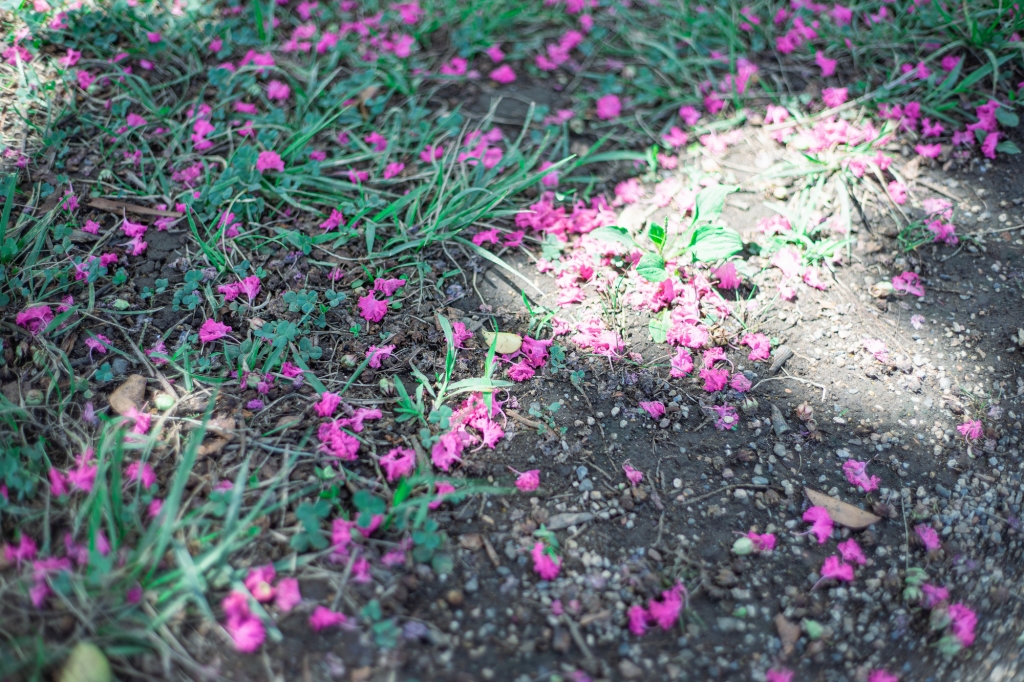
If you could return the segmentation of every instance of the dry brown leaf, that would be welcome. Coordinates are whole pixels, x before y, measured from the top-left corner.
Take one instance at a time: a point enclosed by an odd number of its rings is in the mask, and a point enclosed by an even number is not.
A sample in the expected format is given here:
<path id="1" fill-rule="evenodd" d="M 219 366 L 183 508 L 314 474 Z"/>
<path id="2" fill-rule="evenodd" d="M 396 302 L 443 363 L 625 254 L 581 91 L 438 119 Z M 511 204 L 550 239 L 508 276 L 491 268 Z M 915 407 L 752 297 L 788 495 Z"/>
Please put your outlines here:
<path id="1" fill-rule="evenodd" d="M 173 211 L 161 210 L 151 208 L 128 203 L 101 198 L 94 198 L 89 201 L 88 205 L 95 208 L 116 213 L 127 212 L 142 215 L 176 218 L 184 217 L 182 213 Z"/>
<path id="2" fill-rule="evenodd" d="M 822 493 L 805 487 L 805 493 L 813 505 L 823 507 L 828 511 L 829 516 L 834 522 L 852 529 L 861 529 L 882 520 L 881 517 Z"/>
<path id="3" fill-rule="evenodd" d="M 128 377 L 128 379 L 111 394 L 108 400 L 113 411 L 120 415 L 125 415 L 132 409 L 139 409 L 144 401 L 146 384 L 146 377 L 136 374 Z"/>
<path id="4" fill-rule="evenodd" d="M 469 534 L 460 535 L 459 541 L 460 547 L 474 551 L 480 550 L 483 546 L 483 539 L 481 535 L 473 533 Z"/>
<path id="5" fill-rule="evenodd" d="M 775 617 L 774 621 L 782 644 L 782 651 L 784 659 L 793 653 L 796 643 L 799 639 L 801 634 L 801 630 L 799 626 L 787 620 L 783 614 L 779 613 Z"/>
<path id="6" fill-rule="evenodd" d="M 197 453 L 199 457 L 205 457 L 219 454 L 226 446 L 229 442 L 229 438 L 215 438 L 203 442 L 198 449 Z"/>
<path id="7" fill-rule="evenodd" d="M 504 332 L 495 333 L 481 330 L 481 334 L 489 349 L 496 336 L 497 338 L 495 349 L 496 354 L 511 354 L 517 352 L 522 347 L 522 338 L 515 334 Z"/>
<path id="8" fill-rule="evenodd" d="M 236 423 L 234 417 L 217 417 L 209 420 L 206 426 L 207 433 L 215 436 L 232 440 L 235 435 Z"/>

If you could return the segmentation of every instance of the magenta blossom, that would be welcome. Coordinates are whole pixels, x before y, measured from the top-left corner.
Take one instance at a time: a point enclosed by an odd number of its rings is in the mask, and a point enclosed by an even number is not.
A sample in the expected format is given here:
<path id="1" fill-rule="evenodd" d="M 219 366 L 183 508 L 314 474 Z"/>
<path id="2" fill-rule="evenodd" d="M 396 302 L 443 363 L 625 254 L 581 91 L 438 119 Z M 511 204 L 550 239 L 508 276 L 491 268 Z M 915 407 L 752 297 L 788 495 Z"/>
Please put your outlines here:
<path id="1" fill-rule="evenodd" d="M 277 582 L 275 590 L 275 599 L 274 603 L 278 610 L 282 612 L 288 612 L 293 608 L 300 603 L 302 599 L 299 588 L 299 581 L 295 578 L 283 578 Z"/>
<path id="2" fill-rule="evenodd" d="M 958 426 L 957 431 L 966 438 L 970 440 L 977 440 L 984 434 L 980 420 L 970 420 Z"/>
<path id="3" fill-rule="evenodd" d="M 748 360 L 755 361 L 767 360 L 771 357 L 770 350 L 770 341 L 767 336 L 761 333 L 747 333 L 742 338 L 740 343 L 751 348 L 751 352 L 748 356 Z"/>
<path id="4" fill-rule="evenodd" d="M 852 565 L 843 563 L 838 556 L 832 555 L 826 559 L 820 571 L 821 577 L 815 587 L 823 581 L 829 579 L 834 579 L 839 581 L 852 582 L 854 578 L 854 573 Z"/>
<path id="5" fill-rule="evenodd" d="M 321 400 L 314 405 L 314 409 L 319 417 L 330 417 L 337 408 L 341 401 L 340 395 L 330 392 L 325 392 L 321 394 Z"/>
<path id="6" fill-rule="evenodd" d="M 360 311 L 360 315 L 369 322 L 379 322 L 383 319 L 387 312 L 388 308 L 386 301 L 376 299 L 374 293 L 371 293 L 358 299 L 358 304 Z"/>
<path id="7" fill-rule="evenodd" d="M 225 324 L 216 321 L 212 319 L 207 319 L 200 328 L 199 335 L 201 343 L 207 343 L 222 338 L 231 332 L 232 328 Z"/>
<path id="8" fill-rule="evenodd" d="M 918 524 L 914 529 L 924 546 L 927 552 L 931 552 L 941 548 L 941 543 L 935 529 L 924 524 Z"/>
<path id="9" fill-rule="evenodd" d="M 662 592 L 662 601 L 658 602 L 651 598 L 648 602 L 648 610 L 651 619 L 655 622 L 664 630 L 669 630 L 677 623 L 682 612 L 686 607 L 688 596 L 686 589 L 680 582 L 674 588 Z"/>
<path id="10" fill-rule="evenodd" d="M 831 534 L 833 529 L 833 521 L 824 507 L 812 506 L 805 511 L 802 518 L 805 522 L 812 523 L 812 527 L 809 533 L 813 533 L 816 537 L 819 544 L 824 544 Z"/>
<path id="11" fill-rule="evenodd" d="M 694 366 L 692 357 L 686 348 L 681 347 L 677 349 L 676 355 L 670 362 L 671 367 L 670 376 L 674 378 L 679 378 L 687 376 L 693 370 Z"/>
<path id="12" fill-rule="evenodd" d="M 706 368 L 700 370 L 699 375 L 704 381 L 704 390 L 708 392 L 716 392 L 725 388 L 728 383 L 729 377 L 729 372 L 725 369 L 710 369 Z"/>
<path id="13" fill-rule="evenodd" d="M 53 311 L 46 305 L 37 305 L 26 308 L 16 316 L 16 324 L 26 329 L 34 335 L 39 333 L 45 329 L 54 318 Z"/>
<path id="14" fill-rule="evenodd" d="M 530 492 L 536 490 L 539 486 L 540 481 L 539 474 L 540 470 L 531 470 L 524 472 L 520 472 L 510 467 L 508 468 L 518 475 L 515 485 L 519 489 L 524 492 Z"/>
<path id="15" fill-rule="evenodd" d="M 561 559 L 554 555 L 553 550 L 546 548 L 543 542 L 537 541 L 531 552 L 534 563 L 534 571 L 539 575 L 542 580 L 549 581 L 554 579 L 558 576 L 561 566 Z"/>
<path id="16" fill-rule="evenodd" d="M 637 486 L 643 479 L 643 474 L 641 471 L 637 470 L 627 461 L 622 467 L 625 474 L 632 487 Z"/>
<path id="17" fill-rule="evenodd" d="M 403 476 L 407 476 L 415 469 L 416 461 L 416 456 L 413 450 L 406 448 L 393 448 L 387 454 L 380 458 L 379 463 L 386 473 L 388 481 L 393 481 Z"/>
<path id="18" fill-rule="evenodd" d="M 751 531 L 745 536 L 752 541 L 754 545 L 754 549 L 759 552 L 772 552 L 776 543 L 776 538 L 774 534 L 769 533 L 763 534 L 759 534 L 753 531 Z"/>
<path id="19" fill-rule="evenodd" d="M 867 682 L 898 682 L 898 677 L 883 669 L 876 669 L 869 674 Z"/>
<path id="20" fill-rule="evenodd" d="M 617 118 L 621 112 L 621 102 L 618 96 L 613 94 L 609 94 L 598 99 L 596 103 L 596 110 L 598 118 L 602 120 L 607 120 Z"/>
<path id="21" fill-rule="evenodd" d="M 632 634 L 639 636 L 645 634 L 647 627 L 647 621 L 649 617 L 648 611 L 638 604 L 634 604 L 630 608 L 627 613 L 629 621 L 629 629 Z"/>
<path id="22" fill-rule="evenodd" d="M 513 69 L 507 64 L 503 64 L 490 72 L 490 78 L 495 81 L 501 84 L 508 84 L 514 82 L 516 79 L 516 75 Z"/>
<path id="23" fill-rule="evenodd" d="M 147 489 L 153 486 L 156 482 L 156 475 L 151 465 L 147 463 L 137 462 L 133 462 L 126 468 L 126 473 L 128 480 L 133 482 L 137 481 L 141 483 L 143 488 Z"/>
<path id="24" fill-rule="evenodd" d="M 857 542 L 854 538 L 850 538 L 843 542 L 839 543 L 837 547 L 844 561 L 861 565 L 866 564 L 866 558 Z"/>
<path id="25" fill-rule="evenodd" d="M 721 406 L 712 406 L 711 409 L 716 413 L 717 417 L 715 424 L 716 430 L 731 430 L 735 429 L 739 422 L 738 414 L 733 406 L 729 405 L 723 405 Z"/>
<path id="26" fill-rule="evenodd" d="M 930 609 L 943 602 L 948 602 L 950 596 L 947 587 L 940 587 L 925 583 L 920 587 L 924 596 L 924 607 Z"/>
<path id="27" fill-rule="evenodd" d="M 278 153 L 270 150 L 260 152 L 257 159 L 256 168 L 258 172 L 263 173 L 266 171 L 271 170 L 279 172 L 283 172 L 285 169 L 283 161 Z"/>
<path id="28" fill-rule="evenodd" d="M 395 348 L 395 345 L 389 345 L 379 346 L 371 345 L 366 352 L 365 357 L 369 358 L 368 366 L 372 368 L 377 369 L 381 367 L 381 362 L 391 356 Z"/>
<path id="29" fill-rule="evenodd" d="M 870 492 L 879 488 L 880 479 L 876 476 L 867 477 L 866 470 L 867 462 L 863 462 L 850 460 L 844 463 L 843 468 L 844 473 L 849 483 L 860 488 L 865 492 Z"/>
<path id="30" fill-rule="evenodd" d="M 973 645 L 975 637 L 975 629 L 977 622 L 977 615 L 972 609 L 961 603 L 956 603 L 949 606 L 949 614 L 951 621 L 951 629 L 952 633 L 960 642 L 965 647 Z"/>
<path id="31" fill-rule="evenodd" d="M 326 628 L 331 627 L 342 626 L 347 622 L 347 618 L 344 614 L 332 611 L 324 606 L 317 606 L 314 610 L 309 619 L 309 624 L 312 629 L 317 632 Z"/>
<path id="32" fill-rule="evenodd" d="M 892 278 L 893 289 L 899 293 L 903 293 L 912 294 L 919 297 L 925 296 L 925 291 L 924 286 L 920 283 L 919 274 L 909 271 L 905 271 L 898 275 Z"/>
<path id="33" fill-rule="evenodd" d="M 666 409 L 663 403 L 655 401 L 650 401 L 648 402 L 640 402 L 639 404 L 653 419 L 658 420 L 665 414 Z"/>

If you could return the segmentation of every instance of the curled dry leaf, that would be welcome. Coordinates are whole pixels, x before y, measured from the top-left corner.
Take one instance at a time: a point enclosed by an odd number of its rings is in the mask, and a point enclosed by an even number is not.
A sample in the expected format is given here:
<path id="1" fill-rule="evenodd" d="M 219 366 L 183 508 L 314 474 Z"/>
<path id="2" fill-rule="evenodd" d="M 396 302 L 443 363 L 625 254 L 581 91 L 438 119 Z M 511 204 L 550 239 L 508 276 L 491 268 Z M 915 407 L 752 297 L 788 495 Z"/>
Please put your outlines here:
<path id="1" fill-rule="evenodd" d="M 489 349 L 494 340 L 497 336 L 495 351 L 498 354 L 509 354 L 517 352 L 522 347 L 522 338 L 515 334 L 504 332 L 495 333 L 481 330 L 481 334 Z"/>
<path id="2" fill-rule="evenodd" d="M 861 529 L 882 520 L 881 517 L 822 493 L 805 487 L 805 493 L 813 505 L 823 507 L 828 511 L 829 516 L 834 522 L 852 529 Z"/>
<path id="3" fill-rule="evenodd" d="M 111 409 L 119 415 L 124 415 L 133 409 L 140 409 L 144 400 L 146 385 L 146 377 L 136 374 L 131 376 L 109 396 L 109 402 Z"/>
<path id="4" fill-rule="evenodd" d="M 483 547 L 483 540 L 480 534 L 473 533 L 469 534 L 460 535 L 459 542 L 461 548 L 477 551 Z"/>
<path id="5" fill-rule="evenodd" d="M 801 635 L 801 630 L 799 626 L 787 620 L 783 614 L 779 613 L 775 617 L 774 621 L 779 634 L 779 638 L 782 644 L 782 652 L 783 658 L 787 657 L 793 653 L 795 646 Z"/>

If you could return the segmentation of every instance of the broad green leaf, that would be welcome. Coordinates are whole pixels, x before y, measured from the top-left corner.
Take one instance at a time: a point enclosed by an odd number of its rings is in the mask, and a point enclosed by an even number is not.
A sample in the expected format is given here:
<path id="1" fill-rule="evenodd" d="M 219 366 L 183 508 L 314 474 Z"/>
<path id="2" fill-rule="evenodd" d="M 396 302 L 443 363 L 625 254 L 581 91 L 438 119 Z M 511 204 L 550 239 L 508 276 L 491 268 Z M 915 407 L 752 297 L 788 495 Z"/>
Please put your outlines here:
<path id="1" fill-rule="evenodd" d="M 669 312 L 667 308 L 660 316 L 651 318 L 649 325 L 649 329 L 652 340 L 656 343 L 665 343 L 667 339 L 667 333 L 670 327 Z"/>
<path id="2" fill-rule="evenodd" d="M 592 237 L 601 240 L 619 243 L 631 248 L 637 247 L 635 240 L 631 237 L 626 229 L 618 226 L 608 226 L 595 229 L 588 234 Z"/>
<path id="3" fill-rule="evenodd" d="M 647 253 L 642 256 L 637 264 L 637 273 L 648 281 L 656 283 L 661 282 L 668 278 L 668 274 L 665 269 L 665 262 L 663 258 L 657 254 L 653 253 Z"/>
<path id="4" fill-rule="evenodd" d="M 695 235 L 694 242 L 689 251 L 696 260 L 706 262 L 727 258 L 742 249 L 742 241 L 740 235 L 734 230 L 717 225 L 701 227 Z"/>
<path id="5" fill-rule="evenodd" d="M 738 186 L 716 185 L 711 185 L 701 190 L 698 194 L 695 201 L 696 205 L 695 219 L 705 221 L 712 221 L 718 218 L 721 214 L 724 208 L 725 199 L 727 195 L 738 190 Z"/>
<path id="6" fill-rule="evenodd" d="M 1004 107 L 996 107 L 995 114 L 998 121 L 1002 126 L 1013 128 L 1019 126 L 1019 116 L 1012 111 Z"/>
<path id="7" fill-rule="evenodd" d="M 660 251 L 665 245 L 667 236 L 665 228 L 657 223 L 652 222 L 649 227 L 648 232 L 648 237 L 656 246 Z"/>
<path id="8" fill-rule="evenodd" d="M 997 151 L 1005 154 L 1012 155 L 1020 154 L 1020 150 L 1016 144 L 1012 141 L 1008 140 L 998 144 L 996 147 Z"/>

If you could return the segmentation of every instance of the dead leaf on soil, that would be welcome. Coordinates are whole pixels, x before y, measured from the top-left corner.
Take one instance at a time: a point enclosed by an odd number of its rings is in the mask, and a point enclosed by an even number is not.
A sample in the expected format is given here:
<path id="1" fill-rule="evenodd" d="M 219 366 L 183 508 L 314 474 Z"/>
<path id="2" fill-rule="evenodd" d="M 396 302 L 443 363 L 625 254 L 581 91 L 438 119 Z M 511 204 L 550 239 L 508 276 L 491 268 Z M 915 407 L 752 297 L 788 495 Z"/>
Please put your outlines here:
<path id="1" fill-rule="evenodd" d="M 483 546 L 483 538 L 478 534 L 473 533 L 469 534 L 460 535 L 459 541 L 460 547 L 474 551 L 480 550 Z"/>
<path id="2" fill-rule="evenodd" d="M 783 614 L 779 613 L 774 620 L 782 646 L 783 657 L 787 657 L 793 653 L 796 643 L 799 639 L 801 634 L 801 630 L 799 626 L 787 620 Z"/>
<path id="3" fill-rule="evenodd" d="M 225 438 L 214 438 L 203 443 L 199 446 L 197 453 L 199 457 L 206 457 L 219 454 L 226 446 L 229 442 L 229 439 Z"/>
<path id="4" fill-rule="evenodd" d="M 488 348 L 493 343 L 496 335 L 497 339 L 495 350 L 496 354 L 511 354 L 519 351 L 522 345 L 522 338 L 518 335 L 506 332 L 500 332 L 496 333 L 485 331 L 480 331 Z"/>
<path id="5" fill-rule="evenodd" d="M 127 212 L 142 215 L 176 218 L 181 218 L 184 214 L 179 212 L 155 209 L 128 203 L 101 198 L 94 198 L 89 201 L 88 205 L 91 207 L 116 213 Z"/>
<path id="6" fill-rule="evenodd" d="M 133 409 L 139 410 L 144 400 L 146 384 L 146 377 L 136 374 L 131 376 L 109 396 L 109 402 L 111 409 L 118 414 L 123 416 Z"/>
<path id="7" fill-rule="evenodd" d="M 861 529 L 882 520 L 881 517 L 812 489 L 805 487 L 805 493 L 813 505 L 823 507 L 827 510 L 830 517 L 834 522 L 852 529 Z"/>

